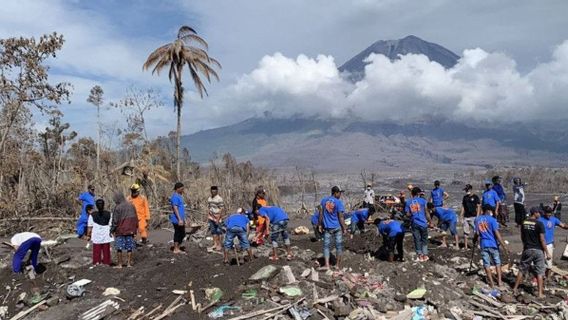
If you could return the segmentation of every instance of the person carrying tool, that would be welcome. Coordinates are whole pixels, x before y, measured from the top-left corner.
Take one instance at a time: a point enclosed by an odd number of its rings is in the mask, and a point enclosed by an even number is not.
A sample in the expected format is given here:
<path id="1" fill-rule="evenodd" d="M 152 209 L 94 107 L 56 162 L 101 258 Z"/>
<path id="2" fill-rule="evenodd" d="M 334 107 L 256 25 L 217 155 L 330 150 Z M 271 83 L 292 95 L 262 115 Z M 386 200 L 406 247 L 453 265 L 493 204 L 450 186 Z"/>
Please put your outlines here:
<path id="1" fill-rule="evenodd" d="M 141 186 L 137 183 L 135 183 L 130 186 L 131 193 L 127 200 L 134 206 L 138 220 L 138 235 L 142 243 L 146 244 L 148 240 L 148 223 L 150 219 L 150 207 L 147 198 L 143 195 L 140 194 Z"/>
<path id="2" fill-rule="evenodd" d="M 288 261 L 292 260 L 293 256 L 291 252 L 290 243 L 290 239 L 288 231 L 288 224 L 289 218 L 287 213 L 282 208 L 273 206 L 264 206 L 257 209 L 258 215 L 264 218 L 265 222 L 264 229 L 267 233 L 270 229 L 270 234 L 273 254 L 270 260 L 275 261 L 279 260 L 277 253 L 279 237 L 284 243 L 286 249 Z"/>
<path id="3" fill-rule="evenodd" d="M 330 250 L 332 238 L 334 238 L 336 250 L 336 268 L 340 269 L 342 250 L 343 252 L 343 236 L 347 231 L 344 220 L 344 205 L 340 198 L 343 191 L 338 185 L 331 188 L 331 195 L 322 199 L 321 202 L 321 209 L 319 213 L 319 227 L 324 236 L 323 247 L 323 252 L 325 264 L 324 269 L 330 269 Z"/>
<path id="4" fill-rule="evenodd" d="M 488 205 L 491 209 L 492 214 L 494 217 L 498 217 L 496 215 L 500 205 L 500 199 L 496 191 L 492 188 L 492 184 L 490 180 L 485 180 L 484 182 L 486 190 L 482 193 L 482 206 Z"/>
<path id="5" fill-rule="evenodd" d="M 383 242 L 388 254 L 388 262 L 394 262 L 395 258 L 399 261 L 403 262 L 404 260 L 403 244 L 404 236 L 405 231 L 401 221 L 393 220 L 391 217 L 387 216 L 385 218 L 381 219 L 377 226 L 379 234 L 383 236 Z M 396 248 L 397 253 L 395 256 L 395 249 Z"/>
<path id="6" fill-rule="evenodd" d="M 541 215 L 541 210 L 537 206 L 530 209 L 530 217 L 524 221 L 521 227 L 521 237 L 523 244 L 523 250 L 520 263 L 519 264 L 519 271 L 513 290 L 513 294 L 517 295 L 518 288 L 522 281 L 525 274 L 531 271 L 537 279 L 538 293 L 538 298 L 544 298 L 544 286 L 543 279 L 545 272 L 545 259 L 548 260 L 552 258 L 547 247 L 545 237 L 545 228 L 543 224 L 539 219 Z"/>
<path id="7" fill-rule="evenodd" d="M 227 264 L 229 263 L 228 256 L 228 251 L 233 249 L 234 243 L 234 238 L 238 238 L 240 248 L 248 252 L 249 261 L 253 259 L 253 255 L 248 238 L 248 235 L 250 232 L 249 220 L 245 211 L 241 208 L 239 208 L 236 213 L 231 214 L 225 221 L 225 225 L 227 229 L 227 231 L 224 242 L 224 263 Z M 238 254 L 236 259 L 239 259 Z"/>
<path id="8" fill-rule="evenodd" d="M 514 204 L 515 218 L 516 227 L 520 227 L 527 216 L 526 211 L 525 204 L 525 194 L 524 190 L 525 184 L 522 183 L 521 178 L 515 177 L 513 180 Z"/>
<path id="9" fill-rule="evenodd" d="M 435 180 L 437 181 L 434 181 L 434 188 L 431 192 L 430 198 L 429 201 L 431 203 L 436 207 L 443 207 L 444 203 L 444 200 L 448 199 L 449 195 L 444 190 L 441 186 L 441 182 L 439 180 Z"/>
<path id="10" fill-rule="evenodd" d="M 426 214 L 427 202 L 424 198 L 420 197 L 422 190 L 418 187 L 413 187 L 411 191 L 411 198 L 406 203 L 405 212 L 411 219 L 411 228 L 414 240 L 417 257 L 416 260 L 420 262 L 425 262 L 429 260 L 428 253 L 428 228 L 431 224 L 430 217 Z"/>
<path id="11" fill-rule="evenodd" d="M 474 250 L 478 240 L 480 241 L 481 255 L 483 261 L 483 265 L 487 276 L 487 281 L 491 288 L 494 288 L 493 274 L 490 266 L 494 266 L 497 274 L 497 283 L 499 287 L 503 287 L 502 278 L 501 261 L 499 247 L 499 243 L 506 253 L 508 249 L 499 231 L 499 225 L 496 219 L 491 216 L 492 208 L 489 204 L 483 205 L 483 214 L 479 216 L 475 219 L 475 234 L 473 240 L 474 247 L 471 249 Z"/>
<path id="12" fill-rule="evenodd" d="M 551 258 L 552 259 L 546 260 L 546 278 L 549 279 L 551 271 L 553 265 L 554 249 L 554 235 L 555 227 L 559 226 L 563 229 L 568 229 L 568 225 L 564 224 L 557 218 L 553 214 L 553 209 L 547 205 L 544 209 L 544 215 L 537 220 L 543 223 L 545 233 L 544 231 L 547 248 Z"/>
<path id="13" fill-rule="evenodd" d="M 24 260 L 28 251 L 31 252 L 30 256 L 31 264 L 35 271 L 37 271 L 38 263 L 38 257 L 41 246 L 42 239 L 38 234 L 31 232 L 21 232 L 23 233 L 18 233 L 13 236 L 10 241 L 10 244 L 14 250 L 14 254 L 12 262 L 12 271 L 15 273 L 21 273 L 24 266 Z"/>
<path id="14" fill-rule="evenodd" d="M 463 225 L 464 241 L 464 249 L 467 250 L 468 248 L 468 238 L 474 236 L 475 232 L 475 219 L 480 215 L 481 211 L 481 204 L 479 196 L 472 191 L 473 188 L 471 184 L 467 184 L 463 190 L 466 192 L 462 200 L 462 204 L 460 216 Z"/>
<path id="15" fill-rule="evenodd" d="M 430 216 L 436 216 L 438 220 L 438 228 L 442 230 L 444 234 L 442 238 L 442 243 L 441 247 L 448 247 L 446 231 L 449 229 L 450 233 L 454 238 L 455 243 L 454 247 L 459 250 L 459 237 L 457 231 L 457 214 L 453 209 L 441 207 L 435 207 L 432 203 L 428 203 L 427 206 Z"/>

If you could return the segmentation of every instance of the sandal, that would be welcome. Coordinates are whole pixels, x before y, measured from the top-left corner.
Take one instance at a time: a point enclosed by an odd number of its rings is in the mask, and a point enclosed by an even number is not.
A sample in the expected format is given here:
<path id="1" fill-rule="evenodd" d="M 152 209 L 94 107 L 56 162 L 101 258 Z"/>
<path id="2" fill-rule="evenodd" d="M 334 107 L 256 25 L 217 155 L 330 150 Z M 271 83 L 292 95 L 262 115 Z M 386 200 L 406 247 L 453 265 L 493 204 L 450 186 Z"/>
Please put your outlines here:
<path id="1" fill-rule="evenodd" d="M 293 256 L 291 255 L 287 255 L 287 261 L 291 261 L 293 258 Z"/>
<path id="2" fill-rule="evenodd" d="M 277 261 L 280 259 L 278 257 L 270 256 L 269 259 L 271 261 Z"/>

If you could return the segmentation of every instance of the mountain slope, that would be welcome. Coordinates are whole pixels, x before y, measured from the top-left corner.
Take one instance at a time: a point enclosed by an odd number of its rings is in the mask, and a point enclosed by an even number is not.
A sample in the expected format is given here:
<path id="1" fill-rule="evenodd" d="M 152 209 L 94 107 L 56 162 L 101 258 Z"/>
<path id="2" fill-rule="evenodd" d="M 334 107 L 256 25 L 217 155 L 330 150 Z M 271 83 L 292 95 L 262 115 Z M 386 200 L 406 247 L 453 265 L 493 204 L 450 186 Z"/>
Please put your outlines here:
<path id="1" fill-rule="evenodd" d="M 402 39 L 396 40 L 382 40 L 376 42 L 361 52 L 339 67 L 339 71 L 349 73 L 351 79 L 357 81 L 364 77 L 364 70 L 366 63 L 363 61 L 372 53 L 384 55 L 392 60 L 399 59 L 399 55 L 414 54 L 423 54 L 431 60 L 439 63 L 446 68 L 450 68 L 454 66 L 460 57 L 451 51 L 437 44 L 425 41 L 415 36 L 411 35 Z"/>

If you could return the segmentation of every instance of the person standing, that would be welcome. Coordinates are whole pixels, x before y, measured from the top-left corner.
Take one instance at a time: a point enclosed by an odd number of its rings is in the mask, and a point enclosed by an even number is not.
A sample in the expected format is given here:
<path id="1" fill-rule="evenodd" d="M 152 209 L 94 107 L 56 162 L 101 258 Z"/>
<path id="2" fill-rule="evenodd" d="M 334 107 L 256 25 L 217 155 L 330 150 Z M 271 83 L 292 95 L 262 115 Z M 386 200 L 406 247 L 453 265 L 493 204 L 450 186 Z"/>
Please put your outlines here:
<path id="1" fill-rule="evenodd" d="M 490 206 L 494 217 L 498 218 L 496 214 L 499 209 L 500 203 L 500 199 L 496 191 L 492 188 L 492 184 L 490 180 L 485 180 L 484 184 L 486 189 L 482 194 L 482 206 L 486 205 Z"/>
<path id="2" fill-rule="evenodd" d="M 240 249 L 248 251 L 249 260 L 253 260 L 253 255 L 248 238 L 248 235 L 250 231 L 249 220 L 245 212 L 241 207 L 237 212 L 228 216 L 225 222 L 225 225 L 227 229 L 227 233 L 224 242 L 224 263 L 227 264 L 229 263 L 228 256 L 228 251 L 232 249 L 234 245 L 234 238 L 238 238 Z M 238 259 L 238 255 L 236 258 Z"/>
<path id="3" fill-rule="evenodd" d="M 468 247 L 468 237 L 473 237 L 475 230 L 475 219 L 480 215 L 481 211 L 481 202 L 479 196 L 473 192 L 473 188 L 471 184 L 467 184 L 463 190 L 466 192 L 462 200 L 462 204 L 460 216 L 463 225 L 464 239 L 464 247 L 467 251 Z"/>
<path id="4" fill-rule="evenodd" d="M 103 199 L 96 199 L 96 205 L 97 211 L 93 212 L 89 215 L 88 226 L 87 239 L 90 239 L 93 244 L 93 256 L 92 260 L 94 265 L 102 264 L 110 266 L 112 261 L 111 256 L 110 245 L 113 240 L 110 234 L 111 224 L 110 226 L 111 213 L 105 210 L 105 203 Z"/>
<path id="5" fill-rule="evenodd" d="M 185 205 L 183 196 L 184 190 L 184 186 L 182 182 L 177 182 L 174 186 L 174 192 L 170 198 L 170 204 L 172 208 L 172 212 L 170 215 L 170 221 L 173 225 L 174 231 L 173 239 L 174 243 L 173 253 L 176 254 L 184 253 L 179 249 L 185 237 Z"/>
<path id="6" fill-rule="evenodd" d="M 343 249 L 343 235 L 347 231 L 344 220 L 344 205 L 340 198 L 343 191 L 339 186 L 334 186 L 331 190 L 331 196 L 325 197 L 320 201 L 321 208 L 319 215 L 319 227 L 324 236 L 323 247 L 323 251 L 325 264 L 324 269 L 330 269 L 330 249 L 332 238 L 335 240 L 336 254 L 336 268 L 340 269 L 342 251 Z"/>
<path id="7" fill-rule="evenodd" d="M 505 251 L 508 251 L 506 244 L 503 240 L 499 230 L 499 225 L 496 219 L 491 216 L 491 206 L 487 205 L 483 205 L 483 214 L 479 216 L 475 219 L 475 234 L 473 240 L 474 248 L 471 250 L 474 250 L 478 240 L 480 240 L 481 255 L 487 278 L 487 281 L 492 289 L 494 286 L 493 274 L 490 266 L 494 266 L 496 270 L 498 287 L 502 287 L 502 275 L 500 254 L 499 247 L 499 243 Z"/>
<path id="8" fill-rule="evenodd" d="M 23 233 L 18 233 L 13 236 L 10 241 L 11 245 L 15 252 L 13 257 L 12 264 L 12 271 L 15 273 L 21 273 L 24 266 L 24 260 L 28 251 L 31 251 L 30 258 L 33 269 L 37 272 L 38 261 L 38 257 L 41 246 L 42 239 L 38 234 L 31 232 L 21 232 Z"/>
<path id="9" fill-rule="evenodd" d="M 80 239 L 85 236 L 87 231 L 88 215 L 86 209 L 87 205 L 95 206 L 95 188 L 93 185 L 89 185 L 86 192 L 82 192 L 76 200 L 78 202 L 81 204 L 81 211 L 80 216 L 76 224 L 76 233 Z"/>
<path id="10" fill-rule="evenodd" d="M 560 197 L 559 196 L 555 196 L 553 199 L 553 212 L 554 216 L 560 220 L 561 220 L 561 216 L 562 204 L 560 201 Z"/>
<path id="11" fill-rule="evenodd" d="M 112 214 L 111 234 L 115 240 L 115 247 L 117 251 L 117 268 L 122 268 L 123 264 L 123 251 L 126 251 L 127 255 L 126 263 L 127 267 L 131 267 L 133 263 L 132 259 L 133 251 L 136 247 L 135 238 L 138 228 L 138 219 L 135 207 L 130 203 L 126 199 L 122 192 L 116 192 L 113 197 L 115 203 L 115 207 Z"/>
<path id="12" fill-rule="evenodd" d="M 279 260 L 277 253 L 278 243 L 279 237 L 283 240 L 287 253 L 287 260 L 289 261 L 293 259 L 290 246 L 290 239 L 288 231 L 288 224 L 289 218 L 287 213 L 281 208 L 273 206 L 264 206 L 257 209 L 258 215 L 264 218 L 265 222 L 264 230 L 270 230 L 270 234 L 273 254 L 270 260 L 275 261 Z"/>
<path id="13" fill-rule="evenodd" d="M 387 250 L 388 256 L 388 261 L 392 263 L 395 259 L 395 256 L 398 261 L 404 261 L 403 245 L 404 237 L 404 228 L 401 221 L 394 220 L 389 217 L 385 217 L 387 218 L 381 220 L 377 227 L 379 232 L 383 237 L 383 243 Z M 397 255 L 394 254 L 395 249 L 396 247 Z"/>
<path id="14" fill-rule="evenodd" d="M 522 183 L 521 178 L 515 177 L 517 178 L 513 178 L 514 205 L 515 217 L 515 222 L 518 228 L 522 225 L 522 223 L 526 218 L 525 199 L 525 193 L 524 188 L 525 184 Z"/>
<path id="15" fill-rule="evenodd" d="M 217 186 L 211 186 L 210 191 L 211 195 L 208 199 L 208 216 L 209 230 L 212 235 L 214 243 L 213 250 L 220 251 L 222 248 L 222 242 L 221 238 L 223 234 L 222 224 L 222 218 L 224 207 L 224 203 L 223 198 L 219 195 Z"/>
<path id="16" fill-rule="evenodd" d="M 255 225 L 255 235 L 254 242 L 258 245 L 264 244 L 264 239 L 268 234 L 268 230 L 263 229 L 265 225 L 265 221 L 264 217 L 258 215 L 257 209 L 264 206 L 268 206 L 268 203 L 266 199 L 266 191 L 263 186 L 258 186 L 255 192 L 255 196 L 252 202 L 253 221 Z"/>
<path id="17" fill-rule="evenodd" d="M 546 261 L 546 278 L 549 279 L 550 275 L 553 264 L 554 250 L 554 232 L 556 227 L 558 226 L 564 229 L 568 229 L 568 225 L 564 224 L 557 218 L 553 214 L 553 209 L 547 205 L 544 209 L 544 215 L 537 220 L 542 222 L 544 227 L 545 233 L 545 239 L 548 251 L 550 255 L 551 259 Z"/>
<path id="18" fill-rule="evenodd" d="M 363 207 L 365 208 L 369 208 L 373 207 L 374 209 L 375 193 L 373 189 L 372 190 L 372 186 L 370 183 L 366 185 L 366 189 L 364 191 L 364 198 Z"/>
<path id="19" fill-rule="evenodd" d="M 443 207 L 444 205 L 444 200 L 448 199 L 449 195 L 444 190 L 441 186 L 441 184 L 439 180 L 435 180 L 437 181 L 434 181 L 434 188 L 431 192 L 431 195 L 429 201 L 430 202 L 435 206 L 433 207 Z"/>
<path id="20" fill-rule="evenodd" d="M 140 194 L 141 186 L 136 183 L 130 186 L 131 194 L 128 198 L 128 201 L 135 207 L 136 213 L 138 220 L 138 234 L 140 237 L 143 244 L 147 244 L 148 234 L 148 223 L 150 219 L 150 207 L 148 201 L 146 197 Z"/>
<path id="21" fill-rule="evenodd" d="M 419 187 L 413 187 L 411 191 L 411 198 L 406 202 L 405 213 L 411 218 L 411 228 L 414 240 L 417 257 L 416 261 L 425 262 L 429 260 L 428 253 L 428 228 L 431 224 L 430 217 L 426 214 L 427 202 L 423 197 L 419 197 L 422 191 Z"/>
<path id="22" fill-rule="evenodd" d="M 522 281 L 525 274 L 531 271 L 537 279 L 538 293 L 538 298 L 544 298 L 544 286 L 543 279 L 545 272 L 545 259 L 548 260 L 552 258 L 547 248 L 545 237 L 545 228 L 542 222 L 539 221 L 541 211 L 537 206 L 530 209 L 530 217 L 524 221 L 521 227 L 521 237 L 523 245 L 523 250 L 520 263 L 519 264 L 519 271 L 513 290 L 513 294 L 517 295 L 518 288 Z"/>
<path id="23" fill-rule="evenodd" d="M 509 213 L 507 205 L 507 197 L 504 189 L 501 183 L 501 176 L 494 176 L 492 179 L 493 185 L 492 189 L 496 192 L 499 198 L 499 205 L 496 209 L 496 213 L 498 220 L 502 225 L 506 227 L 509 220 Z"/>

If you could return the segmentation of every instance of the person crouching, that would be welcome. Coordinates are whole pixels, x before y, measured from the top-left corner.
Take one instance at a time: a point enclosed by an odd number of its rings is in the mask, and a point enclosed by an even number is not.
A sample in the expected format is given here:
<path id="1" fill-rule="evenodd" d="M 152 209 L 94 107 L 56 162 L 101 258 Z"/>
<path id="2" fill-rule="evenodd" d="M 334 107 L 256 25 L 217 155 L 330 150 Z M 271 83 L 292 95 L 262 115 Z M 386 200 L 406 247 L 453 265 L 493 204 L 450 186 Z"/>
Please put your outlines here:
<path id="1" fill-rule="evenodd" d="M 12 246 L 15 251 L 13 258 L 12 265 L 12 269 L 14 273 L 21 273 L 24 265 L 24 260 L 28 251 L 31 251 L 30 260 L 35 272 L 37 271 L 38 261 L 38 257 L 41 246 L 42 239 L 38 234 L 31 232 L 24 232 L 16 234 L 12 237 L 10 242 Z"/>
<path id="2" fill-rule="evenodd" d="M 225 220 L 225 224 L 227 231 L 224 241 L 224 263 L 227 264 L 229 263 L 228 256 L 228 251 L 232 249 L 234 244 L 234 238 L 238 238 L 239 242 L 239 245 L 242 250 L 247 250 L 248 254 L 249 260 L 252 260 L 253 256 L 248 237 L 250 230 L 249 222 L 250 222 L 246 213 L 243 209 L 239 209 L 237 212 L 231 215 Z"/>
<path id="3" fill-rule="evenodd" d="M 386 217 L 381 220 L 377 226 L 379 234 L 383 235 L 383 242 L 388 254 L 388 261 L 392 263 L 395 259 L 395 246 L 397 251 L 396 260 L 403 262 L 403 253 L 404 227 L 402 225 L 402 221 L 394 220 L 390 217 Z"/>

